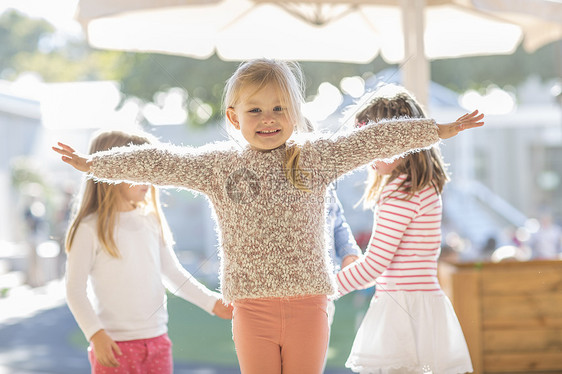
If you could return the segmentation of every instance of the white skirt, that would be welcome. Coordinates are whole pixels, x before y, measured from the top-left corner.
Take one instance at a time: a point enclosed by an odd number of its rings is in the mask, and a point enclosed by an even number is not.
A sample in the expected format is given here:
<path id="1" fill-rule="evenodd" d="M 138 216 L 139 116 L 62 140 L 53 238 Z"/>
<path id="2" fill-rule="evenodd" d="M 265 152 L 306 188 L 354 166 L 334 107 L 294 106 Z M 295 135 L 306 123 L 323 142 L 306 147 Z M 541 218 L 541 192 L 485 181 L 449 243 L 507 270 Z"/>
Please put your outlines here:
<path id="1" fill-rule="evenodd" d="M 356 335 L 346 366 L 355 372 L 366 374 L 455 374 L 473 372 L 471 360 L 461 327 L 448 297 L 442 292 L 394 292 L 390 293 L 380 292 L 373 298 Z"/>

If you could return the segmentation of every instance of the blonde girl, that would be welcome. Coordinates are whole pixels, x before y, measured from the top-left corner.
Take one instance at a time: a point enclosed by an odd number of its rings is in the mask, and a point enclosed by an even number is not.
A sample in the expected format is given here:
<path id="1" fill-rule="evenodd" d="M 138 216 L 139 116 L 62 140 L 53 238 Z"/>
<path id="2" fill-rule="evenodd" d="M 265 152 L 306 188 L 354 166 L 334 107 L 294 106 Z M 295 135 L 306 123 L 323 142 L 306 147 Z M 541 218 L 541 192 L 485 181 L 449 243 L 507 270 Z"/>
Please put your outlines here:
<path id="1" fill-rule="evenodd" d="M 373 124 L 339 137 L 292 136 L 307 126 L 301 111 L 303 100 L 302 76 L 297 63 L 260 59 L 242 63 L 226 84 L 224 105 L 227 124 L 242 134 L 246 145 L 231 140 L 201 147 L 143 146 L 129 147 L 110 152 L 98 153 L 88 158 L 82 156 L 69 146 L 61 143 L 52 149 L 62 155 L 63 161 L 102 180 L 141 182 L 196 190 L 207 195 L 215 210 L 221 251 L 221 289 L 226 301 L 234 303 L 233 336 L 242 374 L 321 373 L 328 340 L 327 299 L 337 291 L 332 266 L 325 245 L 325 199 L 327 186 L 338 177 L 377 158 L 390 158 L 416 148 L 427 147 L 466 128 L 481 126 L 481 117 L 475 112 L 447 125 L 436 125 L 433 120 L 422 119 L 396 120 L 380 125 Z"/>
<path id="2" fill-rule="evenodd" d="M 172 292 L 212 314 L 231 319 L 231 310 L 223 304 L 220 295 L 207 289 L 182 268 L 172 249 L 173 240 L 159 203 L 158 192 L 154 186 L 140 185 L 97 183 L 88 178 L 84 183 L 66 238 L 67 261 L 66 268 L 66 295 L 68 304 L 79 326 L 90 343 L 89 356 L 93 373 L 171 373 L 173 366 L 170 341 L 167 335 L 167 323 L 168 319 L 164 281 Z M 146 134 L 135 134 L 118 131 L 102 131 L 93 137 L 90 147 L 90 154 L 120 146 L 147 144 L 153 140 Z M 87 297 L 87 282 L 92 286 L 92 296 Z"/>
<path id="3" fill-rule="evenodd" d="M 434 146 L 387 163 L 375 159 L 370 169 L 369 178 L 363 198 L 366 206 L 375 208 L 375 225 L 370 242 L 364 255 L 358 260 L 338 273 L 337 278 L 340 294 L 372 286 L 376 280 L 376 293 L 358 331 L 346 365 L 355 372 L 365 373 L 388 374 L 396 373 L 405 374 L 415 373 L 452 374 L 472 372 L 471 360 L 461 328 L 450 302 L 441 289 L 437 276 L 437 260 L 440 252 L 441 234 L 441 194 L 448 177 L 438 147 Z M 360 127 L 370 122 L 396 118 L 426 118 L 421 107 L 407 91 L 399 86 L 387 85 L 375 93 L 373 99 L 356 116 L 356 126 Z"/>

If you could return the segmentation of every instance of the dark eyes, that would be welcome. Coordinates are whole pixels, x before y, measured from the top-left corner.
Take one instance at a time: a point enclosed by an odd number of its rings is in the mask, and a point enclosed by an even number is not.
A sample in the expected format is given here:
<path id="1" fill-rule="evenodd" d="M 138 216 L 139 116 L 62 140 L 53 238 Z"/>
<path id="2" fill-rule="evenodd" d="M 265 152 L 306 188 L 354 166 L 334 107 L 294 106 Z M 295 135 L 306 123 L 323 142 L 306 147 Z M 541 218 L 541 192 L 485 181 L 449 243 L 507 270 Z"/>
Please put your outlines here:
<path id="1" fill-rule="evenodd" d="M 275 106 L 273 109 L 274 112 L 281 112 L 285 109 L 281 106 Z M 259 108 L 254 108 L 248 111 L 251 113 L 259 113 L 263 111 Z"/>

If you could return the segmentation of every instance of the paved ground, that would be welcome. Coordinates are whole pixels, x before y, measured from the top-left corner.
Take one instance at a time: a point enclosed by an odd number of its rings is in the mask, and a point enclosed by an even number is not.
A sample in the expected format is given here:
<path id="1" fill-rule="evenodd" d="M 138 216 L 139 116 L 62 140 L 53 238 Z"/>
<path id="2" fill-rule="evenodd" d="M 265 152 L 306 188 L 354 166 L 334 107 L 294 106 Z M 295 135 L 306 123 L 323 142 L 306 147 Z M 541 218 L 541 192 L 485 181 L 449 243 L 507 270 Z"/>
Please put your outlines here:
<path id="1" fill-rule="evenodd" d="M 22 288 L 11 293 L 8 297 L 0 299 L 0 374 L 86 374 L 90 372 L 90 367 L 86 354 L 83 349 L 71 346 L 68 342 L 68 335 L 73 333 L 77 328 L 76 324 L 64 301 L 63 286 L 61 281 L 55 281 L 45 287 L 37 289 Z M 174 374 L 240 374 L 239 368 L 228 368 L 192 365 L 183 363 L 175 363 Z M 327 370 L 325 374 L 349 374 L 349 370 Z"/>

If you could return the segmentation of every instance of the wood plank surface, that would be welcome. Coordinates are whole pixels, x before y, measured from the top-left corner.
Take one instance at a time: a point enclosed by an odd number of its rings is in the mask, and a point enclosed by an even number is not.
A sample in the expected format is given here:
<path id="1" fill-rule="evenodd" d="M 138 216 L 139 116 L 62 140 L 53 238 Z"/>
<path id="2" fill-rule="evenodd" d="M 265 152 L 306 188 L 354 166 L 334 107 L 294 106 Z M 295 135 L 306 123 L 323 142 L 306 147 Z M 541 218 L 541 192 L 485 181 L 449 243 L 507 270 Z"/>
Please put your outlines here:
<path id="1" fill-rule="evenodd" d="M 483 333 L 483 346 L 484 354 L 503 353 L 523 353 L 542 352 L 559 353 L 562 365 L 562 328 L 557 329 L 545 328 L 528 328 L 519 330 L 509 329 L 503 329 L 499 330 L 485 329 Z"/>
<path id="2" fill-rule="evenodd" d="M 556 352 L 545 352 L 543 353 L 523 353 L 501 354 L 490 354 L 484 355 L 484 359 L 485 373 L 493 373 L 520 372 L 526 374 L 534 373 L 538 371 L 558 371 L 561 369 L 562 361 L 562 356 Z M 481 371 L 476 371 L 473 373 L 484 373 Z"/>
<path id="3" fill-rule="evenodd" d="M 481 303 L 480 292 L 480 273 L 477 271 L 459 271 L 454 274 L 452 278 L 451 287 L 453 294 L 458 296 L 454 297 L 454 301 L 453 306 L 457 315 L 467 343 L 472 362 L 474 373 L 483 373 L 482 338 Z"/>

